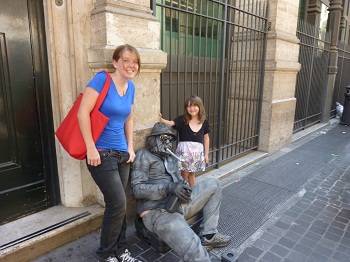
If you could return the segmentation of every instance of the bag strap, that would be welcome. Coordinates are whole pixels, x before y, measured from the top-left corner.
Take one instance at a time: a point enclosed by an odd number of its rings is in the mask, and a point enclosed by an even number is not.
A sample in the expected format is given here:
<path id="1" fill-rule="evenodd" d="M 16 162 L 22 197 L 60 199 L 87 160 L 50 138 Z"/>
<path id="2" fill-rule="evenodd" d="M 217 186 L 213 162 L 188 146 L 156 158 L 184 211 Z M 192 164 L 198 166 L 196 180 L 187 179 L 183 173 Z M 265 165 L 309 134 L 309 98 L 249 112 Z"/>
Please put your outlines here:
<path id="1" fill-rule="evenodd" d="M 106 79 L 102 90 L 98 97 L 94 108 L 99 109 L 101 106 L 108 92 L 110 85 L 111 81 L 111 77 L 109 73 L 106 71 L 105 70 L 106 75 Z"/>

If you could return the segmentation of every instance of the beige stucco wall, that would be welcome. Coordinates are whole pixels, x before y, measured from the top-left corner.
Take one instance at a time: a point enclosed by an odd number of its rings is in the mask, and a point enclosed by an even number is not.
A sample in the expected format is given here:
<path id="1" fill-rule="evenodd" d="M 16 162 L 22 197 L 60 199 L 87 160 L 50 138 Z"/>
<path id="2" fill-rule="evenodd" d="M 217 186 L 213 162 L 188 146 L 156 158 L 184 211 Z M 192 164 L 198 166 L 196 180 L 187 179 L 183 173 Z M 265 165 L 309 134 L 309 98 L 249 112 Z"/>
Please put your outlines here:
<path id="1" fill-rule="evenodd" d="M 291 141 L 293 130 L 294 117 L 296 100 L 294 96 L 295 92 L 296 79 L 297 73 L 301 67 L 298 62 L 299 46 L 299 41 L 296 36 L 299 1 L 279 0 L 269 0 L 269 18 L 268 20 L 271 24 L 271 29 L 267 34 L 266 57 L 262 107 L 259 140 L 259 150 L 270 152 L 277 150 Z"/>
<path id="2" fill-rule="evenodd" d="M 62 6 L 57 6 L 54 1 L 44 1 L 45 25 L 47 40 L 50 80 L 50 84 L 52 99 L 54 125 L 56 129 L 59 124 L 70 108 L 77 95 L 83 88 L 86 82 L 91 76 L 87 61 L 87 50 L 90 44 L 90 32 L 91 25 L 90 18 L 90 14 L 93 4 L 92 0 L 72 0 L 63 2 Z M 95 201 L 95 187 L 91 179 L 88 175 L 83 164 L 80 161 L 72 160 L 56 141 L 56 150 L 61 198 L 62 204 L 66 206 L 82 206 Z"/>
<path id="3" fill-rule="evenodd" d="M 135 144 L 137 149 L 143 145 L 144 138 L 153 124 L 157 121 L 160 107 L 160 70 L 166 66 L 166 54 L 159 50 L 160 26 L 157 20 L 152 16 L 148 1 L 90 0 L 65 0 L 61 6 L 57 6 L 54 1 L 44 1 L 45 22 L 49 59 L 50 85 L 52 97 L 53 115 L 55 130 L 67 113 L 78 94 L 82 91 L 90 77 L 97 71 L 106 69 L 111 70 L 111 59 L 114 48 L 121 44 L 128 43 L 139 49 L 142 63 L 140 75 L 135 79 L 136 93 L 134 109 L 135 117 Z M 102 203 L 101 195 L 86 169 L 84 161 L 78 161 L 69 157 L 56 140 L 56 148 L 60 189 L 62 204 L 66 206 L 81 206 L 88 205 L 97 201 Z"/>
<path id="4" fill-rule="evenodd" d="M 52 99 L 54 124 L 56 128 L 70 108 L 77 95 L 84 87 L 89 78 L 97 71 L 105 69 L 111 70 L 111 58 L 113 50 L 117 45 L 128 43 L 138 48 L 141 55 L 142 65 L 140 75 L 135 79 L 136 87 L 136 94 L 134 110 L 135 118 L 135 141 L 136 149 L 142 146 L 145 138 L 153 124 L 157 121 L 160 107 L 160 72 L 166 63 L 166 54 L 159 50 L 160 43 L 160 24 L 151 13 L 148 1 L 92 0 L 65 0 L 62 6 L 57 6 L 54 1 L 44 1 Z M 263 151 L 271 152 L 290 142 L 292 136 L 295 106 L 294 93 L 297 73 L 300 67 L 298 60 L 299 45 L 296 35 L 298 1 L 278 0 L 270 0 L 269 21 L 272 27 L 267 36 L 266 63 L 262 106 L 259 149 Z M 57 142 L 57 159 L 62 203 L 66 206 L 83 206 L 98 201 L 102 203 L 101 196 L 86 169 L 83 161 L 79 162 L 70 158 Z"/>

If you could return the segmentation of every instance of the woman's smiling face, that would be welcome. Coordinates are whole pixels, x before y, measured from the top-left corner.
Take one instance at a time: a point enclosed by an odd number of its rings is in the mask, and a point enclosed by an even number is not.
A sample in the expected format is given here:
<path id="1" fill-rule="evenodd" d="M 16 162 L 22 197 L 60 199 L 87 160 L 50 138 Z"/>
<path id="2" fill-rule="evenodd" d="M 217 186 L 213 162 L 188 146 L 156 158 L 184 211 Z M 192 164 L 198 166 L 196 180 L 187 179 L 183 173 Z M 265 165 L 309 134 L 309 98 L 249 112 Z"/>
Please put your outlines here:
<path id="1" fill-rule="evenodd" d="M 137 55 L 127 50 L 125 50 L 117 61 L 113 60 L 113 64 L 114 66 L 125 79 L 130 79 L 134 78 L 137 74 L 139 70 L 139 65 Z"/>

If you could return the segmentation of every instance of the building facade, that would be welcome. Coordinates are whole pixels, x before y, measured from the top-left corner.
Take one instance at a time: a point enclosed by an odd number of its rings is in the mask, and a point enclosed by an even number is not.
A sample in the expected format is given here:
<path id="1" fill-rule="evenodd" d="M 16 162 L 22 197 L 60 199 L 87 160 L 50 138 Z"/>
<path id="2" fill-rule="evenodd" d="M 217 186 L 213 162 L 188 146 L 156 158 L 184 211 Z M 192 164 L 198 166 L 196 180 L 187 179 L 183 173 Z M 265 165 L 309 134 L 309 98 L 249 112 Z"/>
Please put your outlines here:
<path id="1" fill-rule="evenodd" d="M 52 1 L 20 0 L 0 1 L 0 81 L 1 85 L 0 102 L 0 142 L 2 147 L 0 170 L 1 187 L 0 191 L 1 223 L 5 223 L 21 216 L 59 204 L 69 207 L 87 206 L 97 202 L 103 204 L 100 195 L 87 170 L 84 162 L 71 159 L 55 139 L 54 131 L 66 114 L 77 96 L 84 88 L 89 78 L 98 70 L 111 70 L 111 58 L 114 47 L 127 42 L 140 50 L 142 63 L 141 72 L 136 80 L 135 121 L 135 143 L 137 148 L 143 146 L 144 139 L 157 119 L 160 111 L 170 118 L 180 113 L 184 97 L 194 93 L 203 97 L 213 130 L 211 153 L 212 168 L 254 150 L 272 152 L 289 143 L 292 137 L 296 103 L 295 92 L 297 74 L 300 69 L 299 57 L 299 40 L 296 35 L 298 18 L 300 14 L 298 1 L 281 0 L 257 1 L 199 1 L 188 1 L 108 0 L 58 0 Z M 319 22 L 324 25 L 323 17 Z"/>

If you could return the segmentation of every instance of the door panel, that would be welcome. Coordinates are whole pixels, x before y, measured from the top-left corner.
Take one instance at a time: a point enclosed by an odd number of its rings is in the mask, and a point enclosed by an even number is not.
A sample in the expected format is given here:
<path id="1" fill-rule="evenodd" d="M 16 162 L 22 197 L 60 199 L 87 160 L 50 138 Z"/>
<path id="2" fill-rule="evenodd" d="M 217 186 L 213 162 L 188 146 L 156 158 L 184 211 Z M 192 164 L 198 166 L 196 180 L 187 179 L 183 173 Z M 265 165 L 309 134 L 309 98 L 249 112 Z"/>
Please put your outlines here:
<path id="1" fill-rule="evenodd" d="M 43 128 L 40 124 L 40 92 L 39 87 L 35 82 L 35 74 L 33 50 L 34 43 L 39 39 L 33 39 L 33 35 L 37 35 L 39 28 L 32 25 L 33 18 L 29 16 L 29 5 L 34 1 L 20 0 L 0 0 L 0 126 L 0 220 L 0 224 L 23 214 L 47 207 L 48 203 L 47 177 L 44 173 L 45 167 L 43 145 Z"/>

